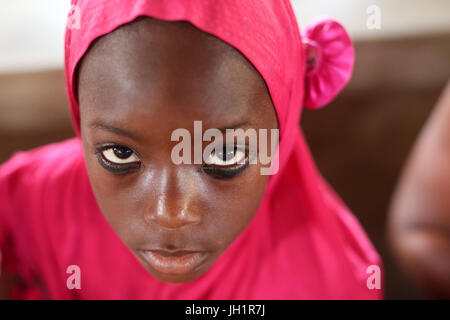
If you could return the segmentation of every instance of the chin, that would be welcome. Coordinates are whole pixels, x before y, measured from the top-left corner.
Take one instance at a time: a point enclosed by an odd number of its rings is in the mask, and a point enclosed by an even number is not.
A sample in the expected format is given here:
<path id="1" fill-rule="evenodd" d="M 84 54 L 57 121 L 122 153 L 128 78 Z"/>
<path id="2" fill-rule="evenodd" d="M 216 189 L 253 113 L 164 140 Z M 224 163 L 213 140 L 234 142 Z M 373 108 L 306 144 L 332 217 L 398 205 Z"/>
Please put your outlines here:
<path id="1" fill-rule="evenodd" d="M 161 281 L 169 283 L 186 283 L 194 280 L 202 276 L 204 274 L 203 273 L 196 275 L 188 275 L 184 276 L 174 275 L 168 275 L 162 276 L 154 274 L 153 274 L 150 272 L 154 277 Z"/>

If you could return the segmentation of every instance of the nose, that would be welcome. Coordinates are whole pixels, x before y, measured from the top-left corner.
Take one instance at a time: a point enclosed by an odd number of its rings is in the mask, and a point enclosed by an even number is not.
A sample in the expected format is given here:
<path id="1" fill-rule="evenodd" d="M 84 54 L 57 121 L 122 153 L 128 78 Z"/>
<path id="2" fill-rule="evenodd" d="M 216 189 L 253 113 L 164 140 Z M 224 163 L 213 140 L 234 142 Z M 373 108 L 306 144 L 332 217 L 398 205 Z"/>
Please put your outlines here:
<path id="1" fill-rule="evenodd" d="M 187 173 L 180 172 L 183 170 L 164 170 L 158 178 L 153 177 L 152 182 L 156 195 L 148 196 L 149 204 L 146 209 L 145 220 L 149 223 L 155 223 L 167 229 L 178 229 L 193 224 L 198 224 L 200 221 L 200 212 L 198 212 L 198 206 L 195 205 L 196 195 L 195 185 Z"/>

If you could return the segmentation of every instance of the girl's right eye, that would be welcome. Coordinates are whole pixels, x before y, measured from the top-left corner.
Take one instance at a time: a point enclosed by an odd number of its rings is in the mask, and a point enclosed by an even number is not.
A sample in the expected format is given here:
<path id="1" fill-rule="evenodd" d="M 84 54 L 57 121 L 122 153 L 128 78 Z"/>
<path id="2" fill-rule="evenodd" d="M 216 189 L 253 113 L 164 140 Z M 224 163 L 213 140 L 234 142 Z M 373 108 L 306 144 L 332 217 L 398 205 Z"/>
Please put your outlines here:
<path id="1" fill-rule="evenodd" d="M 102 154 L 106 159 L 112 163 L 117 164 L 127 164 L 132 163 L 140 161 L 139 160 L 136 155 L 131 149 L 124 147 L 120 147 L 116 147 L 110 148 L 103 151 Z"/>
<path id="2" fill-rule="evenodd" d="M 99 162 L 103 167 L 109 171 L 117 173 L 122 173 L 132 169 L 140 168 L 141 162 L 136 153 L 131 149 L 127 147 L 123 146 L 107 146 L 109 147 L 104 147 L 100 150 L 97 151 L 97 154 Z"/>

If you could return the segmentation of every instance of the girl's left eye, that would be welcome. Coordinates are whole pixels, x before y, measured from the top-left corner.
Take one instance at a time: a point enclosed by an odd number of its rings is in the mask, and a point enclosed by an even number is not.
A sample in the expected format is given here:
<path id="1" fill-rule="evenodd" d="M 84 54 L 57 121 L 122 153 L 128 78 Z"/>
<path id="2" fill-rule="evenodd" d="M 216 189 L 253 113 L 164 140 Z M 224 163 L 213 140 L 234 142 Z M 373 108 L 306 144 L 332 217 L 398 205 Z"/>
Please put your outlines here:
<path id="1" fill-rule="evenodd" d="M 248 151 L 244 148 L 233 146 L 225 146 L 216 148 L 208 157 L 205 162 L 202 166 L 202 170 L 206 173 L 217 179 L 230 179 L 235 177 L 244 171 L 249 167 L 249 156 Z"/>
<path id="2" fill-rule="evenodd" d="M 238 164 L 242 164 L 246 157 L 246 153 L 245 150 L 242 150 L 233 146 L 231 147 L 224 146 L 223 148 L 217 148 L 211 153 L 206 161 L 207 165 L 213 165 L 223 167 L 225 167 Z"/>

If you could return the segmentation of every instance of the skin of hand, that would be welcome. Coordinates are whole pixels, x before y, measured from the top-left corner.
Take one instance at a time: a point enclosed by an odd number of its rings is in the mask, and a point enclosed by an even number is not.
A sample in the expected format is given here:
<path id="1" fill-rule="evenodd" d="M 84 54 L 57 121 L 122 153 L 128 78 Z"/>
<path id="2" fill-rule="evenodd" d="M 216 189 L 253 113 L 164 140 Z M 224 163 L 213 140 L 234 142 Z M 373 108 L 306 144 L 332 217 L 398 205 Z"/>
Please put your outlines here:
<path id="1" fill-rule="evenodd" d="M 393 251 L 403 269 L 417 284 L 423 288 L 434 298 L 450 299 L 450 81 L 435 109 L 426 124 L 414 148 L 405 168 L 394 196 L 391 206 L 388 227 L 388 238 Z"/>
<path id="2" fill-rule="evenodd" d="M 264 80 L 251 63 L 238 51 L 221 40 L 197 29 L 187 22 L 169 22 L 145 17 L 123 26 L 95 41 L 79 65 L 77 86 L 80 108 L 82 138 L 89 178 L 101 211 L 114 230 L 150 274 L 165 282 L 187 282 L 202 276 L 251 222 L 262 200 L 268 177 L 260 174 L 260 163 L 243 168 L 232 167 L 226 172 L 222 169 L 210 171 L 200 164 L 174 164 L 171 159 L 171 150 L 177 142 L 171 142 L 171 133 L 177 128 L 186 128 L 193 135 L 193 120 L 201 120 L 203 129 L 240 127 L 244 129 L 278 129 L 277 116 Z M 205 252 L 206 259 L 199 268 L 185 274 L 164 273 L 154 268 L 143 259 L 143 252 L 156 248 L 167 250 L 182 250 Z M 128 169 L 124 166 L 110 168 L 105 157 L 112 146 L 119 146 L 120 153 L 134 157 L 140 166 Z"/>

